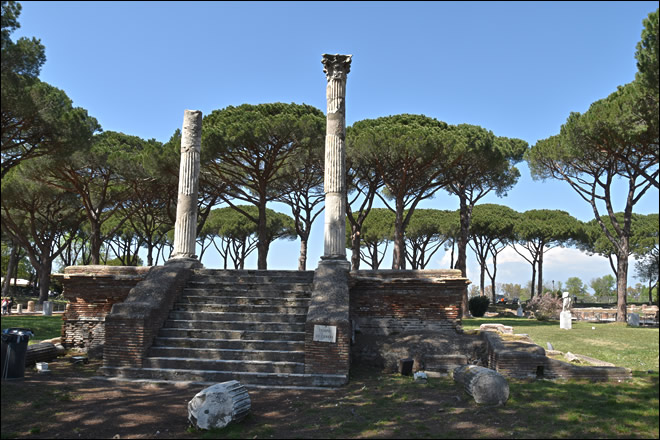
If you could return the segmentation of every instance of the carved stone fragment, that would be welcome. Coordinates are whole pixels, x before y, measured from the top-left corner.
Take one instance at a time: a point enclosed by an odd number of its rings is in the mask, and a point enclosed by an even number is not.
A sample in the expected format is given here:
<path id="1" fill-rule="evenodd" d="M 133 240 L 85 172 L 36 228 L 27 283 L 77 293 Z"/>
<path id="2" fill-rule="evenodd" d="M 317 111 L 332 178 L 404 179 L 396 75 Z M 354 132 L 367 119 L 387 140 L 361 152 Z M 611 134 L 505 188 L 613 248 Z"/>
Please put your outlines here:
<path id="1" fill-rule="evenodd" d="M 473 397 L 478 404 L 491 405 L 502 405 L 508 400 L 509 394 L 509 388 L 508 383 L 504 377 L 494 370 L 487 368 L 474 365 L 465 365 L 455 369 L 453 373 L 454 380 L 459 383 L 463 384 L 466 392 Z"/>
<path id="2" fill-rule="evenodd" d="M 245 387 L 235 380 L 233 380 L 213 385 L 204 389 L 195 395 L 188 403 L 188 417 L 191 424 L 198 428 L 206 430 L 216 428 L 223 428 L 233 422 L 238 422 L 244 418 L 249 412 L 251 407 L 251 402 L 249 396 Z"/>

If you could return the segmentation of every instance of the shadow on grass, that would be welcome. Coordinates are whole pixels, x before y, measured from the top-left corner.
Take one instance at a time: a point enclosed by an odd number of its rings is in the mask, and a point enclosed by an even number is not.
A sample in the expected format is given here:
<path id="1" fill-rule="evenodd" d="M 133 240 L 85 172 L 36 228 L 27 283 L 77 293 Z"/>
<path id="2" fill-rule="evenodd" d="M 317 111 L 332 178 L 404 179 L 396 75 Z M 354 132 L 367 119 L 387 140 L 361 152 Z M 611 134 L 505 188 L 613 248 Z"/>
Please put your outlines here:
<path id="1" fill-rule="evenodd" d="M 503 407 L 481 407 L 450 378 L 431 378 L 427 384 L 416 383 L 409 377 L 383 374 L 376 370 L 357 366 L 351 369 L 350 384 L 335 390 L 285 390 L 249 389 L 253 411 L 242 423 L 224 429 L 207 432 L 188 429 L 186 404 L 202 386 L 179 388 L 170 386 L 152 387 L 114 383 L 77 377 L 52 377 L 44 381 L 32 375 L 23 382 L 2 383 L 2 438 L 72 438 L 110 438 L 117 434 L 121 437 L 162 438 L 361 438 L 369 437 L 394 438 L 658 438 L 658 374 L 638 378 L 628 382 L 591 383 L 584 381 L 555 382 L 545 381 L 510 381 L 510 399 Z"/>

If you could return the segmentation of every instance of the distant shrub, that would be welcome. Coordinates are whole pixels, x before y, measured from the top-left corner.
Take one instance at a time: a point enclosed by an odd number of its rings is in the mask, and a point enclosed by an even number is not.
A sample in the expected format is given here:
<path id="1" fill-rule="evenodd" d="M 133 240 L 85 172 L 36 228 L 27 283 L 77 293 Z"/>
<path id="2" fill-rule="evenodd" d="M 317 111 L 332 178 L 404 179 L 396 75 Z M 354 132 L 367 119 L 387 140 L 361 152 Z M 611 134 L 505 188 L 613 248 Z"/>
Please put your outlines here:
<path id="1" fill-rule="evenodd" d="M 469 301 L 469 310 L 473 317 L 483 317 L 487 310 L 490 303 L 490 299 L 486 296 L 474 296 Z"/>
<path id="2" fill-rule="evenodd" d="M 547 294 L 535 296 L 532 300 L 527 303 L 527 309 L 533 312 L 537 320 L 542 321 L 553 319 L 558 319 L 562 310 L 562 299 L 557 297 L 552 293 L 547 293 Z"/>

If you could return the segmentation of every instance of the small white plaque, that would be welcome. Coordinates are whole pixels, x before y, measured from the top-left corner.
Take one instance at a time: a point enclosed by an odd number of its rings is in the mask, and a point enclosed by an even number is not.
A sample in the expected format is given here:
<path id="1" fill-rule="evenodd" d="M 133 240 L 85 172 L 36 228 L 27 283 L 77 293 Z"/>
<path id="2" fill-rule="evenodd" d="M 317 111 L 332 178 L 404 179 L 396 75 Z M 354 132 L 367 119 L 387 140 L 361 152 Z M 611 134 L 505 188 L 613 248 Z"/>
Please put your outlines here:
<path id="1" fill-rule="evenodd" d="M 336 343 L 336 335 L 337 327 L 333 326 L 315 325 L 314 328 L 313 341 L 324 342 Z"/>

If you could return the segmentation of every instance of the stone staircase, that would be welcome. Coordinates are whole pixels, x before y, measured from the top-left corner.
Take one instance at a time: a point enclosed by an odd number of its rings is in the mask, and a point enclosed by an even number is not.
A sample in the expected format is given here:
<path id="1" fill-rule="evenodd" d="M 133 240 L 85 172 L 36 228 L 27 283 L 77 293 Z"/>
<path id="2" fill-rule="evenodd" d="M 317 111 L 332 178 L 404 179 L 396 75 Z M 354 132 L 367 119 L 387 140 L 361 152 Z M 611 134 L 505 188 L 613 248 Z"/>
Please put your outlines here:
<path id="1" fill-rule="evenodd" d="M 314 271 L 196 270 L 155 339 L 142 368 L 120 368 L 114 375 L 136 379 L 143 379 L 213 383 L 235 380 L 246 386 L 307 387 L 339 386 L 347 381 L 344 375 L 305 374 L 305 324 L 312 288 Z"/>

